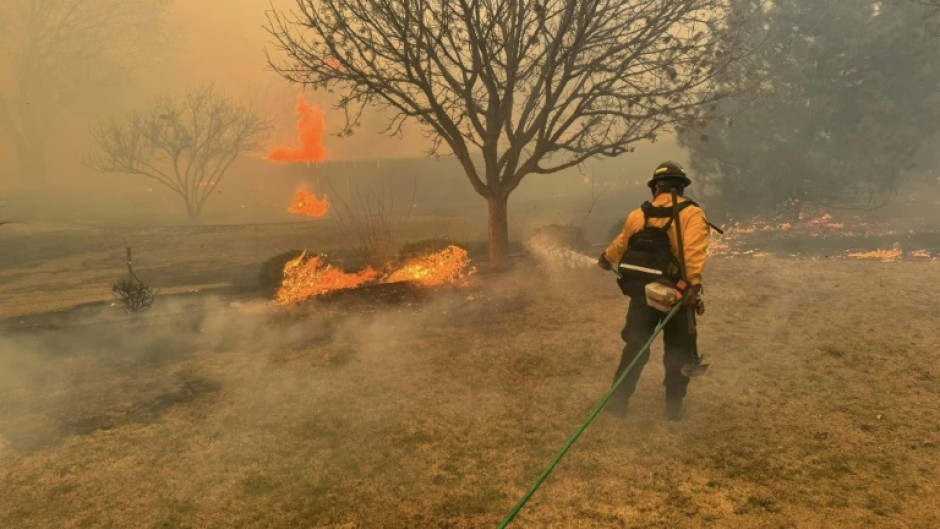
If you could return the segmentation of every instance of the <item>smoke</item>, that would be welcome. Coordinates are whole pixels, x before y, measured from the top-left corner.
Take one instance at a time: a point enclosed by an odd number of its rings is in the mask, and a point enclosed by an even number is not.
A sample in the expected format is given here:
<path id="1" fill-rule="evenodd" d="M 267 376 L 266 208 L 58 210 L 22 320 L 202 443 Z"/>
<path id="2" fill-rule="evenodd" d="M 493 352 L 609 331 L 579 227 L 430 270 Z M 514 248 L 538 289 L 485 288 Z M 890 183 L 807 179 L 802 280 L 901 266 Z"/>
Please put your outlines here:
<path id="1" fill-rule="evenodd" d="M 112 308 L 101 308 L 95 313 L 52 322 L 25 322 L 26 327 L 12 324 L 0 337 L 0 425 L 0 456 L 4 447 L 17 451 L 30 451 L 50 446 L 68 437 L 133 424 L 145 424 L 158 419 L 175 405 L 212 396 L 223 386 L 223 381 L 194 362 L 199 355 L 247 350 L 265 360 L 271 352 L 327 340 L 332 328 L 323 321 L 300 321 L 290 315 L 275 310 L 268 301 L 228 302 L 215 298 L 185 301 L 160 298 L 151 311 L 138 317 L 127 317 Z M 38 323 L 38 330 L 28 327 Z"/>
<path id="2" fill-rule="evenodd" d="M 421 303 L 386 304 L 368 295 L 352 295 L 307 305 L 284 307 L 265 300 L 233 301 L 220 298 L 182 299 L 158 298 L 151 311 L 132 317 L 105 306 L 90 313 L 54 320 L 44 317 L 0 323 L 0 440 L 0 461 L 55 447 L 73 437 L 184 419 L 183 429 L 198 427 L 233 440 L 267 421 L 291 425 L 291 416 L 306 417 L 338 395 L 343 395 L 373 377 L 385 378 L 389 365 L 396 363 L 388 348 L 418 339 L 431 329 L 447 327 L 455 316 L 469 322 L 492 313 L 480 302 L 468 303 L 463 289 L 417 290 Z"/>
<path id="3" fill-rule="evenodd" d="M 291 148 L 279 148 L 274 150 L 268 155 L 267 160 L 278 163 L 299 162 L 319 162 L 325 159 L 327 153 L 322 145 L 322 140 L 324 129 L 324 115 L 319 109 L 312 106 L 305 100 L 303 94 L 299 94 L 297 99 L 296 110 L 299 119 L 297 125 L 297 137 L 298 145 Z"/>

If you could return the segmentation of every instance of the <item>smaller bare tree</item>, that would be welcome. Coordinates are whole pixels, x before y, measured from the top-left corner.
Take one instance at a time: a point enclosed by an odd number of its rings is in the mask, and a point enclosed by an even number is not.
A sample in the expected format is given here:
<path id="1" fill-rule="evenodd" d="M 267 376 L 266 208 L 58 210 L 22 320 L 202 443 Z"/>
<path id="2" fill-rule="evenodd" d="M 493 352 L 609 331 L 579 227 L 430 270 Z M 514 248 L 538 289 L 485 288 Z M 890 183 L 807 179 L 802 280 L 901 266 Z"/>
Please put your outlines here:
<path id="1" fill-rule="evenodd" d="M 97 149 L 89 162 L 92 167 L 105 172 L 139 175 L 153 180 L 167 187 L 183 199 L 190 222 L 198 219 L 208 199 L 217 188 L 229 167 L 240 155 L 258 148 L 258 139 L 270 124 L 251 108 L 234 104 L 218 94 L 209 86 L 188 91 L 180 101 L 164 97 L 155 102 L 148 110 L 131 114 L 126 120 L 109 123 L 92 130 Z"/>
<path id="2" fill-rule="evenodd" d="M 417 177 L 412 180 L 410 200 L 399 208 L 395 204 L 396 183 L 386 182 L 385 186 L 373 182 L 369 183 L 359 182 L 353 187 L 347 177 L 345 193 L 341 191 L 332 180 L 327 179 L 334 217 L 343 233 L 354 246 L 357 253 L 373 266 L 380 267 L 388 261 L 394 250 L 397 234 L 409 219 L 414 206 L 417 194 Z"/>

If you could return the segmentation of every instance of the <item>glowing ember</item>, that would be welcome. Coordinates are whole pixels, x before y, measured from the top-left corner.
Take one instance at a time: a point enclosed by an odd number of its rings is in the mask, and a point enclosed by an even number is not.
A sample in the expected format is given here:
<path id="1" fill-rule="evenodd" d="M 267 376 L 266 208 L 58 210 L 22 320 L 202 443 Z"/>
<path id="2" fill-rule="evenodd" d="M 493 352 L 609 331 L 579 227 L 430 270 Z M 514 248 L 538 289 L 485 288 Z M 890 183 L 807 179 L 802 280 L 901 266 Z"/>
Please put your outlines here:
<path id="1" fill-rule="evenodd" d="M 897 262 L 901 260 L 903 253 L 899 245 L 895 244 L 892 249 L 888 250 L 882 249 L 866 252 L 861 252 L 849 253 L 847 257 L 859 259 L 874 260 L 880 260 L 883 262 Z"/>
<path id="2" fill-rule="evenodd" d="M 845 222 L 837 221 L 828 212 L 815 217 L 810 217 L 802 214 L 793 222 L 783 222 L 755 219 L 748 222 L 736 222 L 726 227 L 724 236 L 712 231 L 709 241 L 709 255 L 715 256 L 720 255 L 730 257 L 739 256 L 762 257 L 772 255 L 765 252 L 758 252 L 754 249 L 748 249 L 746 245 L 753 239 L 765 240 L 770 236 L 790 240 L 794 238 L 807 237 L 850 236 L 865 235 L 858 230 L 868 225 L 856 222 L 851 224 L 852 229 L 847 229 Z"/>
<path id="3" fill-rule="evenodd" d="M 296 215 L 303 215 L 312 218 L 321 218 L 329 211 L 330 203 L 325 195 L 322 201 L 305 188 L 299 188 L 296 193 L 292 203 L 287 211 Z"/>
<path id="4" fill-rule="evenodd" d="M 844 223 L 838 222 L 834 222 L 833 217 L 827 213 L 819 217 L 805 220 L 804 222 L 809 225 L 816 228 L 827 228 L 833 230 L 840 230 L 844 228 Z"/>
<path id="5" fill-rule="evenodd" d="M 457 283 L 476 272 L 473 268 L 469 268 L 470 260 L 466 251 L 459 247 L 452 245 L 439 252 L 427 256 L 411 259 L 400 268 L 391 273 L 385 280 L 386 283 L 413 282 L 425 286 L 436 286 L 448 283 Z"/>
<path id="6" fill-rule="evenodd" d="M 765 252 L 761 252 L 753 250 L 748 250 L 741 253 L 744 255 L 756 258 L 770 257 L 772 254 Z"/>
<path id="7" fill-rule="evenodd" d="M 324 117 L 321 111 L 307 103 L 302 94 L 299 94 L 296 105 L 296 112 L 300 118 L 297 125 L 297 132 L 299 145 L 295 147 L 274 149 L 268 156 L 267 160 L 280 163 L 293 162 L 319 162 L 325 158 L 326 152 L 322 145 L 322 138 L 324 130 Z"/>
<path id="8" fill-rule="evenodd" d="M 349 274 L 326 263 L 321 255 L 305 260 L 306 251 L 301 256 L 286 263 L 284 270 L 284 278 L 278 291 L 276 301 L 280 304 L 298 303 L 331 291 L 355 288 L 374 280 L 378 277 L 379 273 L 369 267 L 355 274 Z"/>

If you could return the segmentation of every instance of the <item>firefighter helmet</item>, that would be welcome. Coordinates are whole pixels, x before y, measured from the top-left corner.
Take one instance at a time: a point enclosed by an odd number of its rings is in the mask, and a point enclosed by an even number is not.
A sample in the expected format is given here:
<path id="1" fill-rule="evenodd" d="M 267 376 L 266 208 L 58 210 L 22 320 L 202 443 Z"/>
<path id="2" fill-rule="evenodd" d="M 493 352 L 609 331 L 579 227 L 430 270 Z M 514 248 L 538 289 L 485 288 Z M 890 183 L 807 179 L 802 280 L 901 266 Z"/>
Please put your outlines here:
<path id="1" fill-rule="evenodd" d="M 652 189 L 659 185 L 680 185 L 684 187 L 691 185 L 691 181 L 680 164 L 672 161 L 666 161 L 657 167 L 652 178 L 648 181 L 648 186 Z"/>

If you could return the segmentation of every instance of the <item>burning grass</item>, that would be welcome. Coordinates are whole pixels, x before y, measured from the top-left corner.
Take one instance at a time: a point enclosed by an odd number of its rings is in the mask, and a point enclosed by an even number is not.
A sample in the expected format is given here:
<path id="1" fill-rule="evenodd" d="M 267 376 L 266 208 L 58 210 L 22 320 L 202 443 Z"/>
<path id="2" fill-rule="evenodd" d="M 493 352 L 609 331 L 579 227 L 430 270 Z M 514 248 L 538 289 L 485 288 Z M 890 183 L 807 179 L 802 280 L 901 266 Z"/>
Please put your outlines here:
<path id="1" fill-rule="evenodd" d="M 892 248 L 887 250 L 883 249 L 879 249 L 871 251 L 859 252 L 852 252 L 845 255 L 850 258 L 869 260 L 879 260 L 883 262 L 897 262 L 902 260 L 904 253 L 899 244 L 895 244 Z"/>
<path id="2" fill-rule="evenodd" d="M 738 257 L 766 257 L 771 255 L 797 257 L 872 260 L 893 263 L 904 261 L 937 261 L 940 248 L 940 234 L 932 231 L 916 232 L 910 230 L 903 232 L 887 223 L 872 222 L 852 217 L 836 220 L 829 213 L 813 217 L 805 217 L 794 223 L 783 222 L 779 223 L 757 220 L 749 222 L 737 222 L 726 228 L 723 235 L 712 232 L 709 244 L 709 253 L 713 256 Z M 914 251 L 904 251 L 903 246 L 922 248 Z M 924 247 L 937 246 L 933 251 Z"/>
<path id="3" fill-rule="evenodd" d="M 368 266 L 357 273 L 348 273 L 327 263 L 324 256 L 307 257 L 306 252 L 297 258 L 288 261 L 284 268 L 284 277 L 276 298 L 277 303 L 282 305 L 298 303 L 336 291 L 353 289 L 372 284 L 412 283 L 424 287 L 436 287 L 444 285 L 465 285 L 469 277 L 475 273 L 466 250 L 455 245 L 451 245 L 441 251 L 411 258 L 402 263 L 389 262 L 382 273 Z"/>
<path id="4" fill-rule="evenodd" d="M 735 222 L 729 226 L 724 228 L 724 235 L 712 231 L 709 247 L 709 253 L 713 256 L 725 256 L 748 255 L 755 254 L 757 250 L 749 247 L 756 235 L 778 234 L 790 237 L 811 238 L 835 234 L 844 235 L 848 233 L 845 229 L 845 223 L 835 221 L 829 213 L 814 217 L 800 217 L 796 223 L 786 222 L 775 222 L 758 219 L 745 222 Z"/>
<path id="5" fill-rule="evenodd" d="M 426 287 L 434 287 L 446 284 L 460 284 L 465 283 L 469 276 L 475 273 L 475 269 L 470 266 L 470 259 L 466 250 L 455 245 L 451 245 L 441 251 L 420 257 L 412 258 L 399 268 L 391 272 L 383 282 L 388 283 L 413 282 Z"/>
<path id="6" fill-rule="evenodd" d="M 281 304 L 297 303 L 333 291 L 354 288 L 358 287 L 379 277 L 378 273 L 369 266 L 357 273 L 350 274 L 325 262 L 325 256 L 315 256 L 308 258 L 305 251 L 298 257 L 289 261 L 284 268 L 284 278 L 277 295 L 277 301 Z"/>

